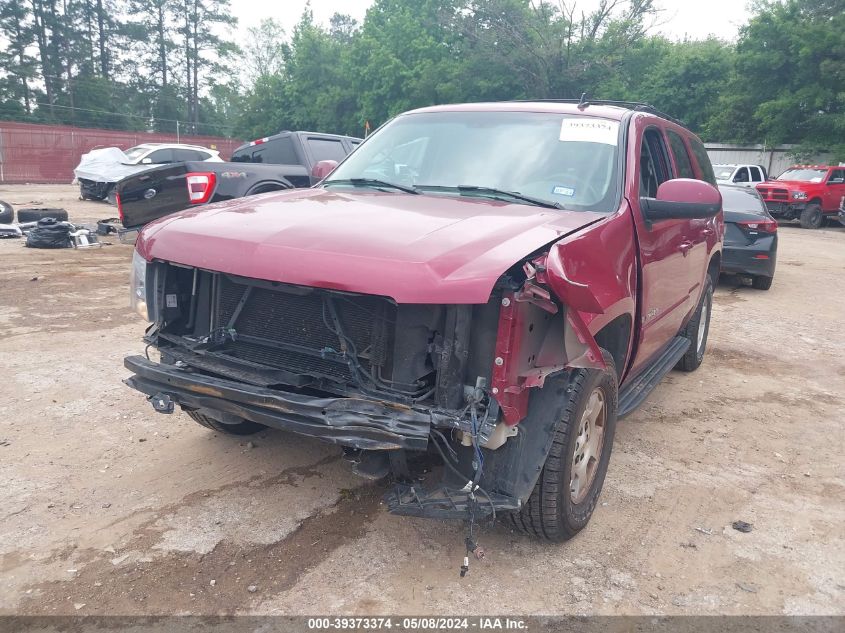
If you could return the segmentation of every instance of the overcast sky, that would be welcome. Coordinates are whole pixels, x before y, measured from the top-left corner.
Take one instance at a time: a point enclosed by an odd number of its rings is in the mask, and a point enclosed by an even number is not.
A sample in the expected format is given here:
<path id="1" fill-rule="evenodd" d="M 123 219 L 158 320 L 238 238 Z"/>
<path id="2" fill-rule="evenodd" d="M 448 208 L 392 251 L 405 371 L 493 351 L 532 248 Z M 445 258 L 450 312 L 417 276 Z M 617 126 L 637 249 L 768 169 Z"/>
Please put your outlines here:
<path id="1" fill-rule="evenodd" d="M 703 1 L 679 0 L 657 0 L 656 4 L 664 10 L 659 20 L 664 23 L 656 29 L 672 39 L 702 39 L 711 34 L 730 41 L 736 37 L 738 28 L 747 20 L 746 0 L 707 0 Z M 273 17 L 283 25 L 289 35 L 299 19 L 306 4 L 305 0 L 286 0 L 279 2 L 256 0 L 231 0 L 232 12 L 239 18 L 241 31 L 256 25 L 265 17 Z M 372 0 L 310 0 L 316 21 L 327 24 L 329 19 L 335 12 L 346 13 L 361 22 L 368 7 L 372 4 Z M 577 11 L 588 11 L 598 5 L 598 0 L 577 0 Z"/>

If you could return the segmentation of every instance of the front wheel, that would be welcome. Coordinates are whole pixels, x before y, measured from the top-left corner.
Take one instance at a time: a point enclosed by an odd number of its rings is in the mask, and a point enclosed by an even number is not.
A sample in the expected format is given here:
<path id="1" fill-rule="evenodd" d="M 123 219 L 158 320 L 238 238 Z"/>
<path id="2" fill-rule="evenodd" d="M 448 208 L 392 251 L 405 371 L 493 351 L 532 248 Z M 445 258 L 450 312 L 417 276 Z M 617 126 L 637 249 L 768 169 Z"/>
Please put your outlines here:
<path id="1" fill-rule="evenodd" d="M 586 526 L 592 515 L 602 488 L 610 458 L 616 426 L 618 398 L 617 376 L 612 357 L 604 351 L 606 370 L 579 369 L 547 380 L 543 389 L 559 389 L 564 402 L 555 411 L 563 411 L 557 419 L 551 449 L 530 497 L 520 511 L 511 515 L 513 526 L 525 533 L 556 542 L 570 539 Z"/>
<path id="2" fill-rule="evenodd" d="M 267 428 L 266 426 L 251 421 L 245 420 L 234 423 L 222 423 L 212 418 L 197 411 L 186 410 L 185 412 L 197 423 L 206 428 L 223 433 L 236 436 L 251 435 Z"/>
<path id="3" fill-rule="evenodd" d="M 820 206 L 817 204 L 810 204 L 801 212 L 800 219 L 799 217 L 802 228 L 809 229 L 820 229 L 824 222 L 824 218 Z"/>

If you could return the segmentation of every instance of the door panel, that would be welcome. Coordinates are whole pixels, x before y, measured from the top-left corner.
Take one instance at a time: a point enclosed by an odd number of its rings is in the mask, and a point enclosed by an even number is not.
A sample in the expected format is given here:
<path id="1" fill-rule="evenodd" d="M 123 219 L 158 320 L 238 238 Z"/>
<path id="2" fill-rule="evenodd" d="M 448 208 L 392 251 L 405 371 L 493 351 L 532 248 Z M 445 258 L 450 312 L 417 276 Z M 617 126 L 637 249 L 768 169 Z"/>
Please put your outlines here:
<path id="1" fill-rule="evenodd" d="M 641 285 L 640 334 L 637 354 L 631 369 L 633 374 L 661 351 L 680 330 L 689 312 L 693 295 L 697 298 L 698 274 L 701 268 L 700 228 L 693 222 L 682 220 L 667 220 L 647 225 L 640 208 L 640 197 L 655 197 L 658 184 L 675 176 L 663 131 L 656 119 L 647 127 L 643 124 L 632 126 L 629 141 L 629 159 L 636 161 L 641 177 L 629 173 L 626 189 L 632 207 L 637 236 L 640 246 Z"/>

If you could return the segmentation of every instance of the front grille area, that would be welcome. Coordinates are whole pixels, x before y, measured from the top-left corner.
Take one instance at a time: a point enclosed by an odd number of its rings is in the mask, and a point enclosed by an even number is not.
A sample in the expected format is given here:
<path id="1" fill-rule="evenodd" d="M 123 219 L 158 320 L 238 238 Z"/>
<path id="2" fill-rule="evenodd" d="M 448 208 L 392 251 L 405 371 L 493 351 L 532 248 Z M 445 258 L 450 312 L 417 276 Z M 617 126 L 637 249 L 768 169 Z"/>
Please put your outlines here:
<path id="1" fill-rule="evenodd" d="M 789 201 L 789 193 L 787 189 L 772 187 L 765 187 L 761 186 L 756 188 L 766 201 Z"/>
<path id="2" fill-rule="evenodd" d="M 317 289 L 288 288 L 276 289 L 254 286 L 233 323 L 233 318 L 248 286 L 219 275 L 214 313 L 215 328 L 232 326 L 236 333 L 235 340 L 226 344 L 225 353 L 234 357 L 297 374 L 348 382 L 354 379 L 346 360 L 332 357 L 341 353 L 343 345 L 337 333 L 329 301 L 334 308 L 349 354 L 354 354 L 360 367 L 368 373 L 385 366 L 392 355 L 393 331 L 396 318 L 396 306 L 384 297 L 352 295 Z"/>

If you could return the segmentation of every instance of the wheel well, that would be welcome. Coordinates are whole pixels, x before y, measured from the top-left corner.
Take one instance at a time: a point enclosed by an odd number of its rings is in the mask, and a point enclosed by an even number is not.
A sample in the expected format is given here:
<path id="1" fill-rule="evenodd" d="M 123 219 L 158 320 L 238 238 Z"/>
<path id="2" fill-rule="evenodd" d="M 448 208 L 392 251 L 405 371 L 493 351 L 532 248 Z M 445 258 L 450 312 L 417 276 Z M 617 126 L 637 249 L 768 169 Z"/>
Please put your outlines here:
<path id="1" fill-rule="evenodd" d="M 820 198 L 813 198 L 806 203 L 809 204 L 816 204 L 820 206 L 821 206 L 822 202 Z"/>
<path id="2" fill-rule="evenodd" d="M 713 256 L 708 267 L 708 274 L 714 287 L 717 285 L 719 278 L 720 271 L 721 253 L 717 252 Z"/>
<path id="3" fill-rule="evenodd" d="M 624 374 L 631 332 L 632 321 L 631 316 L 627 314 L 623 314 L 616 318 L 601 329 L 594 337 L 598 345 L 610 353 L 614 361 L 618 374 L 620 378 Z"/>
<path id="4" fill-rule="evenodd" d="M 253 189 L 249 190 L 245 196 L 248 196 L 275 191 L 279 191 L 284 190 L 289 188 L 279 183 L 266 183 L 258 185 Z"/>

